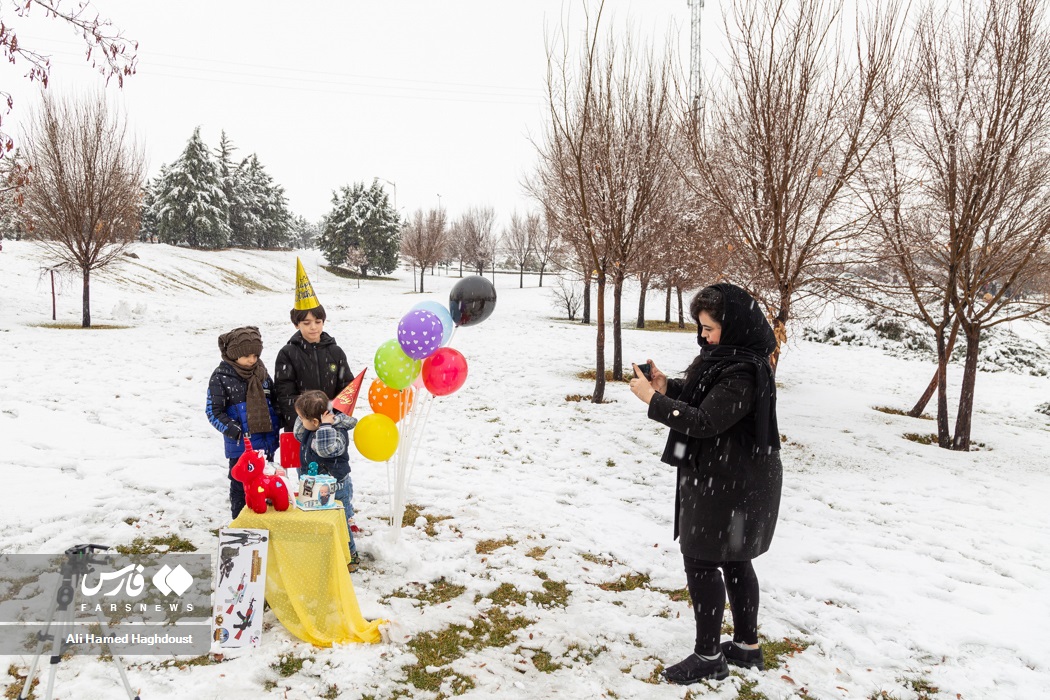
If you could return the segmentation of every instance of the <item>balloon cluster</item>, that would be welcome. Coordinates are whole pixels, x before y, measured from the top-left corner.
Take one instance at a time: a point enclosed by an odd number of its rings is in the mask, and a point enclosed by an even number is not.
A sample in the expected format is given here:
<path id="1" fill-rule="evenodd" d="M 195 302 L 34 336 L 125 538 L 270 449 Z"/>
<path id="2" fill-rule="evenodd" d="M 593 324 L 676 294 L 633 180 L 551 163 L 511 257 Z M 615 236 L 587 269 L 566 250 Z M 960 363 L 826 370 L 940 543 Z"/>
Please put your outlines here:
<path id="1" fill-rule="evenodd" d="M 378 378 L 373 381 L 368 391 L 368 400 L 373 412 L 360 420 L 353 431 L 355 445 L 363 456 L 374 461 L 388 461 L 397 451 L 400 439 L 397 424 L 409 414 L 416 403 L 416 393 L 425 388 L 432 396 L 446 396 L 460 389 L 467 379 L 468 369 L 465 357 L 458 351 L 448 346 L 456 327 L 474 325 L 488 318 L 495 308 L 496 294 L 492 284 L 482 276 L 463 278 L 451 290 L 448 309 L 433 301 L 418 303 L 400 320 L 396 337 L 381 344 L 375 353 L 374 366 Z"/>

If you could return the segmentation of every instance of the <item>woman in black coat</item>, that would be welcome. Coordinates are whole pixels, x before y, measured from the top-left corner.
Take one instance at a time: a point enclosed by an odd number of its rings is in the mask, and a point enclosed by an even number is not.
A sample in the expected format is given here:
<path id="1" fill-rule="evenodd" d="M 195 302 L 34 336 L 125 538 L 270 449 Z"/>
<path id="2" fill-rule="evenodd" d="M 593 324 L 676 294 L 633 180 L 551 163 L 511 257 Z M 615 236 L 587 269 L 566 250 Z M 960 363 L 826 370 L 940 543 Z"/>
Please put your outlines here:
<path id="1" fill-rule="evenodd" d="M 778 517 L 782 476 L 774 378 L 769 358 L 776 346 L 775 335 L 758 305 L 745 290 L 730 284 L 718 284 L 701 290 L 691 302 L 690 314 L 697 323 L 700 352 L 681 379 L 669 379 L 651 363 L 650 381 L 635 366 L 636 378 L 631 381 L 631 391 L 649 405 L 648 417 L 671 428 L 661 460 L 677 468 L 675 537 L 679 539 L 697 627 L 694 654 L 663 671 L 666 681 L 687 685 L 707 678 L 722 679 L 729 674 L 727 662 L 741 667 L 765 668 L 757 634 L 759 585 L 751 560 L 768 550 Z M 720 644 L 720 631 L 727 593 L 734 623 L 734 641 Z"/>

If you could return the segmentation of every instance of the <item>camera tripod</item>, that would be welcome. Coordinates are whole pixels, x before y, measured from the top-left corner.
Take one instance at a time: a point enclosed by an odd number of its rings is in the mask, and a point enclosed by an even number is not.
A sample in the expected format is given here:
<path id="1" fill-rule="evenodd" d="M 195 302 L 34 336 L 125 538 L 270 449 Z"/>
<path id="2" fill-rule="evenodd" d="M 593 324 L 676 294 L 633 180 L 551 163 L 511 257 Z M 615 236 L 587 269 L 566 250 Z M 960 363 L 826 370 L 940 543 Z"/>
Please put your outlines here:
<path id="1" fill-rule="evenodd" d="M 24 685 L 18 699 L 25 700 L 29 696 L 37 669 L 42 658 L 45 643 L 51 640 L 50 666 L 44 700 L 52 700 L 55 677 L 64 652 L 72 645 L 66 641 L 73 630 L 76 609 L 75 600 L 84 576 L 93 571 L 92 564 L 108 564 L 108 557 L 95 558 L 93 554 L 110 550 L 109 546 L 94 544 L 81 544 L 65 550 L 66 558 L 60 569 L 61 578 L 56 587 L 54 597 L 50 605 L 44 632 L 37 632 L 38 642 L 34 658 Z M 111 655 L 111 660 L 117 669 L 130 700 L 140 700 L 138 695 L 132 689 L 125 670 L 123 660 L 117 655 Z M 99 622 L 103 622 L 101 615 L 97 614 Z"/>

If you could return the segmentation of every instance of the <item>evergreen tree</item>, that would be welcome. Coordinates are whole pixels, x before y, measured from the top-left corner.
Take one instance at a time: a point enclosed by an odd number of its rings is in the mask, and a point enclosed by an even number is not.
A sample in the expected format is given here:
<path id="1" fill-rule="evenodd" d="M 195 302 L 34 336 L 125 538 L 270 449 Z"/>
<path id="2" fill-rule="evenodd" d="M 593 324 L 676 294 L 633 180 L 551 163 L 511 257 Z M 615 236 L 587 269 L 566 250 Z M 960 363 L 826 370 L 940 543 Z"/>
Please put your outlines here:
<path id="1" fill-rule="evenodd" d="M 197 248 L 221 248 L 230 244 L 229 207 L 219 170 L 201 136 L 197 127 L 181 156 L 161 176 L 159 186 L 155 196 L 159 239 L 164 243 L 183 244 Z"/>
<path id="2" fill-rule="evenodd" d="M 292 219 L 290 227 L 290 235 L 289 244 L 294 247 L 303 249 L 316 247 L 318 237 L 320 230 L 319 224 L 310 222 L 304 217 L 300 215 L 296 215 Z"/>
<path id="3" fill-rule="evenodd" d="M 146 184 L 142 189 L 142 206 L 140 216 L 139 240 L 143 242 L 153 242 L 158 240 L 158 223 L 156 201 L 156 194 L 161 180 L 166 170 L 166 166 L 161 165 L 161 175 Z"/>
<path id="4" fill-rule="evenodd" d="M 242 162 L 238 170 L 240 174 L 239 179 L 243 186 L 244 220 L 248 236 L 248 245 L 260 248 L 272 248 L 287 245 L 291 238 L 291 214 L 288 210 L 283 188 L 276 184 L 259 161 L 257 155 L 254 154 Z"/>
<path id="5" fill-rule="evenodd" d="M 248 195 L 242 167 L 243 163 L 237 165 L 233 160 L 233 153 L 237 148 L 223 130 L 220 136 L 219 146 L 215 149 L 216 164 L 222 184 L 222 189 L 228 204 L 230 234 L 229 243 L 234 246 L 248 247 L 252 245 L 250 233 L 245 211 L 248 204 Z"/>
<path id="6" fill-rule="evenodd" d="M 397 267 L 400 244 L 400 222 L 398 214 L 391 205 L 384 189 L 375 182 L 368 188 L 362 181 L 349 186 L 342 186 L 332 197 L 333 208 L 326 216 L 318 245 L 331 265 L 342 265 L 347 261 L 347 250 L 358 248 L 364 256 L 364 262 L 358 267 L 363 275 L 371 270 L 379 274 L 391 273 Z"/>

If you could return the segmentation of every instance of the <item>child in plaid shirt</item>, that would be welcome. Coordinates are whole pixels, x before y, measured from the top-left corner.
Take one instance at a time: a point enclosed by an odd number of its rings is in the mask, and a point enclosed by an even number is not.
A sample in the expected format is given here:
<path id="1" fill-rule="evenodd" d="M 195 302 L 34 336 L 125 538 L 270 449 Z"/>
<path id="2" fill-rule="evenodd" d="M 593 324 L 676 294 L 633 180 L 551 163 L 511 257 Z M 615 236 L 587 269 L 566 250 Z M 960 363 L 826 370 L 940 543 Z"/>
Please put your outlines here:
<path id="1" fill-rule="evenodd" d="M 329 398 L 322 390 L 313 390 L 302 393 L 296 400 L 294 406 L 297 416 L 293 431 L 301 446 L 301 464 L 304 469 L 313 462 L 317 464 L 319 474 L 328 474 L 337 480 L 335 496 L 343 505 L 349 529 L 354 514 L 352 504 L 353 491 L 348 452 L 349 432 L 358 423 L 355 418 L 329 410 Z M 350 532 L 349 546 L 352 558 L 347 570 L 357 571 L 360 560 L 352 532 Z"/>

